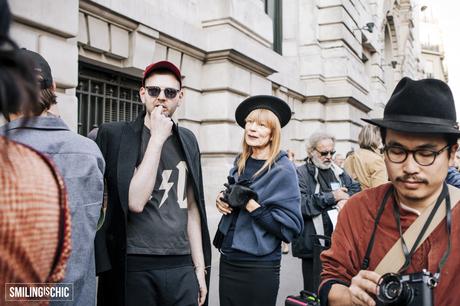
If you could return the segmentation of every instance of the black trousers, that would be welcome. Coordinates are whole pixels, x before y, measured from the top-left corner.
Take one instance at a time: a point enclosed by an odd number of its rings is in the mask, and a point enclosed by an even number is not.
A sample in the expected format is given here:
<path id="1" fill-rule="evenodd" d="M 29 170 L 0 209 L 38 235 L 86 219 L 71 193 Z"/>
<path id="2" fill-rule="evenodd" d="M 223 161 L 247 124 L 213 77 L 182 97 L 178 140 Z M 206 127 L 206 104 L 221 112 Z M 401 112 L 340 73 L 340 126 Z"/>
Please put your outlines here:
<path id="1" fill-rule="evenodd" d="M 312 258 L 302 258 L 302 271 L 304 287 L 304 290 L 306 290 L 313 293 L 316 293 L 318 289 L 318 283 L 319 275 L 314 275 L 314 259 Z"/>
<path id="2" fill-rule="evenodd" d="M 219 292 L 220 306 L 275 306 L 279 287 L 280 277 L 280 264 L 269 262 L 248 262 L 230 261 L 226 260 L 221 257 L 220 261 L 219 278 Z"/>
<path id="3" fill-rule="evenodd" d="M 198 305 L 199 286 L 193 266 L 180 267 L 164 269 L 159 269 L 143 271 L 127 271 L 127 306 L 147 305 L 152 306 L 170 306 L 174 305 L 187 306 Z"/>

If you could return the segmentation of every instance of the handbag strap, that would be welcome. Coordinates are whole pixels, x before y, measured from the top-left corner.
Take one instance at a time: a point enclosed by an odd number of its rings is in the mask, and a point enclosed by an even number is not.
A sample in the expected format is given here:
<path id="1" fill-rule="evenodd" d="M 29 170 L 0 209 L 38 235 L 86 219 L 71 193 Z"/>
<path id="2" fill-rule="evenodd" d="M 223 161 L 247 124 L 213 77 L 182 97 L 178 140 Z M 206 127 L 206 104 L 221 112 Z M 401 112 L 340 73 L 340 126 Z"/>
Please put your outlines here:
<path id="1" fill-rule="evenodd" d="M 405 258 L 401 244 L 401 239 L 404 239 L 409 249 L 411 249 L 416 241 L 417 237 L 428 218 L 433 208 L 431 205 L 430 209 L 426 209 L 411 225 L 404 233 L 402 238 L 398 239 L 390 250 L 386 254 L 376 267 L 375 272 L 376 272 L 382 275 L 386 273 L 397 273 L 405 263 Z M 445 199 L 440 207 L 439 207 L 425 232 L 425 233 L 418 243 L 414 253 L 426 239 L 443 220 L 446 215 L 446 205 L 444 205 Z M 459 189 L 448 184 L 448 188 L 451 201 L 451 211 L 460 200 L 460 189 Z"/>

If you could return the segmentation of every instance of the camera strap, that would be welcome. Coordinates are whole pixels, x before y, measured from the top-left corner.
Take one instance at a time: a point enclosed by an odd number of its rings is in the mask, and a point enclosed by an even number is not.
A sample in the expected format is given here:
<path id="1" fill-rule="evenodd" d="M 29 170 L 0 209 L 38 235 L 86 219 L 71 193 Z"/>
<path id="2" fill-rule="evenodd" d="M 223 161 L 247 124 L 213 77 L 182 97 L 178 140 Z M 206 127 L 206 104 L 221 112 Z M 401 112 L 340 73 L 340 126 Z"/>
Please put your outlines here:
<path id="1" fill-rule="evenodd" d="M 449 215 L 451 214 L 450 209 L 450 198 L 448 194 L 448 188 L 446 183 L 444 183 L 442 191 L 437 200 L 422 228 L 417 237 L 409 253 L 409 251 L 403 235 L 401 224 L 399 207 L 397 203 L 393 201 L 393 211 L 397 224 L 400 236 L 400 240 L 405 260 L 404 264 L 398 272 L 399 273 L 404 273 L 410 265 L 411 258 L 415 251 L 418 247 L 422 238 L 426 232 L 428 227 L 432 221 L 434 216 L 439 208 L 443 201 L 449 206 L 449 210 L 446 209 L 446 214 Z M 450 244 L 450 235 L 448 235 L 448 244 Z M 448 245 L 448 249 L 450 252 L 450 248 Z M 447 231 L 450 233 L 450 230 Z M 447 225 L 450 226 L 450 224 Z"/>
<path id="2" fill-rule="evenodd" d="M 460 200 L 460 190 L 452 186 L 447 186 L 448 194 L 445 195 L 446 202 L 441 194 L 438 199 L 441 202 L 430 220 L 428 220 L 436 204 L 427 209 L 421 214 L 395 243 L 380 262 L 375 270 L 378 274 L 384 274 L 390 272 L 397 273 L 406 263 L 406 258 L 401 241 L 403 238 L 406 244 L 406 252 L 413 254 L 417 249 L 441 222 L 446 218 L 446 224 L 448 235 L 448 244 L 447 249 L 440 262 L 438 268 L 438 274 L 445 263 L 450 252 L 450 246 L 451 211 Z M 363 262 L 360 269 L 366 270 L 369 267 L 370 261 L 369 257 L 374 243 L 377 227 L 389 197 L 394 191 L 392 185 L 385 194 L 376 216 L 373 230 Z M 424 231 L 423 235 L 419 235 L 423 228 L 426 227 Z M 410 246 L 411 252 L 408 252 L 409 248 L 407 246 Z M 445 202 L 447 205 L 440 205 Z"/>
<path id="3" fill-rule="evenodd" d="M 379 207 L 374 224 L 373 230 L 370 239 L 366 252 L 365 257 L 363 260 L 361 267 L 362 270 L 367 270 L 370 264 L 370 254 L 372 250 L 374 244 L 375 236 L 378 225 L 378 224 L 383 213 L 384 209 L 389 197 L 393 194 L 394 188 L 392 184 L 390 187 L 384 195 L 383 199 Z"/>

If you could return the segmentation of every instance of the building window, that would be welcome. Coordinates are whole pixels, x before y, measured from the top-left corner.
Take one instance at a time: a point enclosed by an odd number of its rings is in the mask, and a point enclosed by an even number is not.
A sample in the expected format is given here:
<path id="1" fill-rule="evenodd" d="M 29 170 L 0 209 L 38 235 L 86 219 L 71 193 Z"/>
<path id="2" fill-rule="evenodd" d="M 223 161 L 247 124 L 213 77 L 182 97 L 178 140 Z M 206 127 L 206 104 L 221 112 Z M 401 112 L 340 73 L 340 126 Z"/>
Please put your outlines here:
<path id="1" fill-rule="evenodd" d="M 425 65 L 425 74 L 426 78 L 434 78 L 434 62 L 431 60 L 426 60 Z"/>
<path id="2" fill-rule="evenodd" d="M 102 123 L 117 121 L 133 121 L 144 108 L 139 96 L 139 88 L 142 80 L 116 72 L 99 68 L 85 63 L 79 62 L 79 83 L 76 91 L 78 100 L 78 133 L 85 136 L 94 128 L 98 127 Z"/>
<path id="3" fill-rule="evenodd" d="M 264 0 L 265 6 L 265 11 L 271 18 L 273 22 L 273 50 L 278 53 L 282 55 L 282 0 Z"/>

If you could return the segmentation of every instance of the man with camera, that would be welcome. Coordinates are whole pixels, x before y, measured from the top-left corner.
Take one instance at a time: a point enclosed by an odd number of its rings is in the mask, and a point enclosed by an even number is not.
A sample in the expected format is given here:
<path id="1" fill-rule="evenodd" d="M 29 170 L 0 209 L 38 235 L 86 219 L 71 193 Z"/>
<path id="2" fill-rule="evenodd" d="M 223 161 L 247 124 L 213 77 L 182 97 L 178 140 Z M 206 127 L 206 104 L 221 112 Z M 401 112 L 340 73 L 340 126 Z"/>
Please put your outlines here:
<path id="1" fill-rule="evenodd" d="M 330 249 L 322 253 L 323 269 L 320 293 L 322 305 L 456 305 L 456 294 L 460 288 L 460 265 L 456 262 L 460 251 L 460 205 L 456 205 L 460 198 L 460 189 L 444 184 L 448 168 L 453 161 L 458 147 L 457 140 L 460 136 L 453 97 L 449 87 L 442 81 L 431 79 L 416 81 L 404 77 L 398 84 L 385 108 L 383 119 L 364 120 L 380 127 L 384 148 L 386 166 L 391 183 L 368 189 L 350 198 L 340 213 L 337 227 L 334 232 Z"/>

